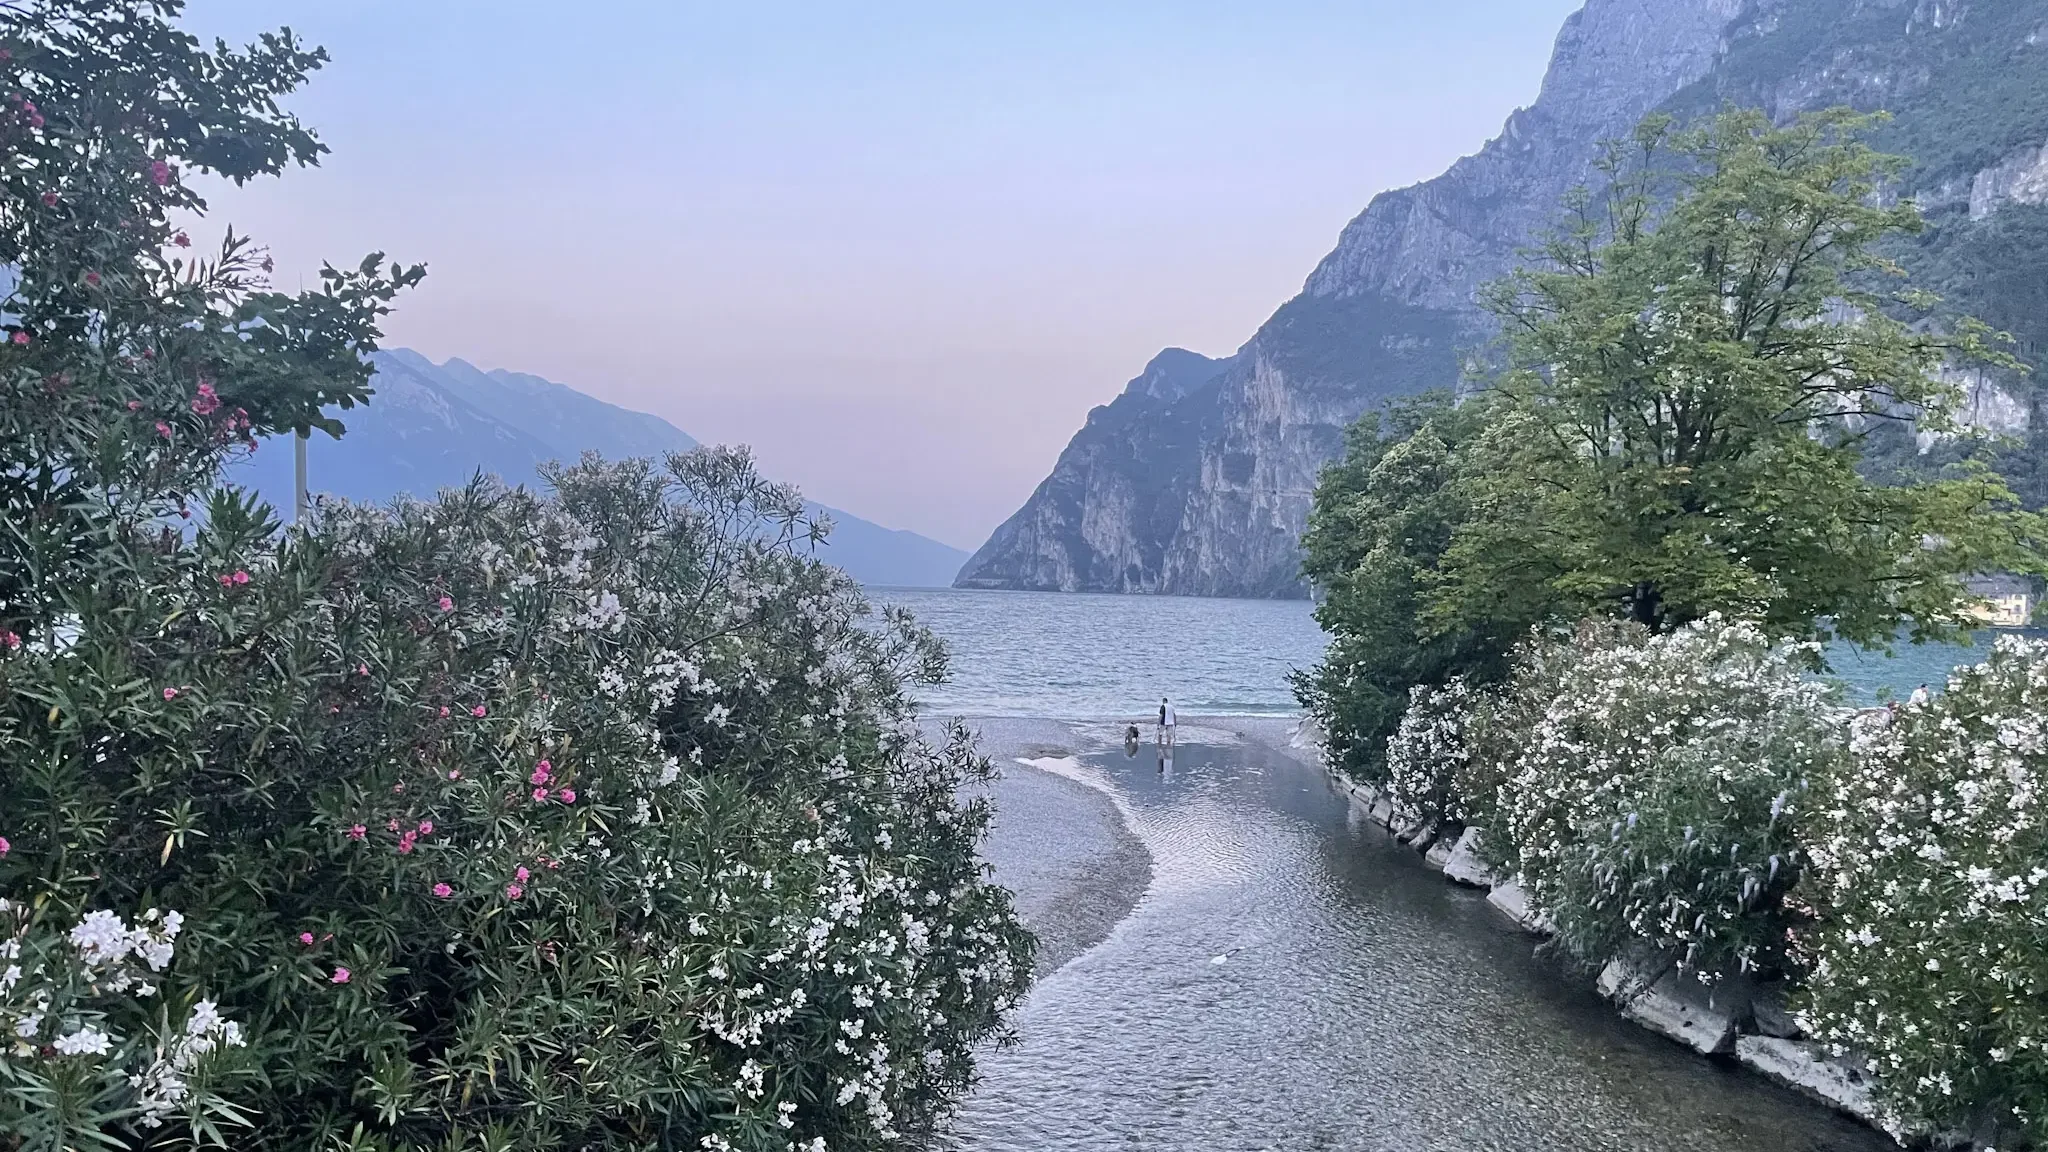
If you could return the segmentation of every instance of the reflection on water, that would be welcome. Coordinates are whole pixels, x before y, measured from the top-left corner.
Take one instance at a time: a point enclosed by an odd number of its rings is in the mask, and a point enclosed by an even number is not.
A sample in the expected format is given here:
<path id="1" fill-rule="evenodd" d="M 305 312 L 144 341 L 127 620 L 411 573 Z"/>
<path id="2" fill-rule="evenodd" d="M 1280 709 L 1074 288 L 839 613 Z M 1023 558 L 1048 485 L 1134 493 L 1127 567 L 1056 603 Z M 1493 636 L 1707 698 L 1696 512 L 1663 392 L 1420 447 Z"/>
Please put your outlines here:
<path id="1" fill-rule="evenodd" d="M 1453 888 L 1357 814 L 1317 773 L 1254 748 L 1190 746 L 1092 758 L 1077 774 L 1110 781 L 1155 859 L 1155 879 L 1143 902 L 1106 942 L 1044 979 L 1020 1012 L 1021 1044 L 985 1057 L 985 1077 L 958 1122 L 957 1147 L 983 1152 L 1102 1150 L 1498 1149 L 1502 1152 L 1873 1152 L 1890 1144 L 1875 1134 L 1741 1072 L 1717 1065 L 1621 1021 L 1585 987 L 1534 956 L 1532 940 L 1499 920 L 1477 893 Z"/>

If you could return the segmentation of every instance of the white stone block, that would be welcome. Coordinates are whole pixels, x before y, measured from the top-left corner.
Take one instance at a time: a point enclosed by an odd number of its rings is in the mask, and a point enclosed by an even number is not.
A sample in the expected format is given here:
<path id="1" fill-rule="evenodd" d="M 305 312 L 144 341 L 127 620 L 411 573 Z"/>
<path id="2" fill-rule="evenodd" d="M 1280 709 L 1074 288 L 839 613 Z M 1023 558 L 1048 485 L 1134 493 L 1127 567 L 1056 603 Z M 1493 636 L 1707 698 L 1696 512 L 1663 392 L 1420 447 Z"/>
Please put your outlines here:
<path id="1" fill-rule="evenodd" d="M 1748 1068 L 1793 1090 L 1870 1123 L 1884 1126 L 1871 1093 L 1869 1082 L 1859 1069 L 1829 1057 L 1824 1049 L 1813 1043 L 1768 1036 L 1740 1036 L 1735 1043 L 1735 1057 Z"/>
<path id="2" fill-rule="evenodd" d="M 1456 883 L 1473 887 L 1492 888 L 1500 882 L 1480 857 L 1479 850 L 1483 837 L 1483 830 L 1475 827 L 1466 830 L 1453 849 L 1443 868 L 1445 876 Z"/>

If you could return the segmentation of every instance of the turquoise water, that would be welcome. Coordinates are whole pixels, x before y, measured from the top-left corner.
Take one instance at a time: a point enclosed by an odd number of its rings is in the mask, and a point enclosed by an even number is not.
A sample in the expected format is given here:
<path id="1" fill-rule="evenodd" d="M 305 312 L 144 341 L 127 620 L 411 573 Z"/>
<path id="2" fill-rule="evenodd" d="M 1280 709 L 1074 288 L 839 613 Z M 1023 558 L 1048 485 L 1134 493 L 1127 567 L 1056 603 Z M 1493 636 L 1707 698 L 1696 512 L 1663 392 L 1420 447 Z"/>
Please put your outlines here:
<path id="1" fill-rule="evenodd" d="M 947 715 L 1094 717 L 1148 713 L 1164 695 L 1190 714 L 1291 715 L 1299 710 L 1288 687 L 1288 671 L 1311 667 L 1322 657 L 1326 643 L 1308 602 L 884 588 L 871 592 L 877 600 L 906 607 L 947 641 L 952 657 L 952 680 L 921 695 L 928 710 Z M 1829 650 L 1829 663 L 1856 704 L 1876 703 L 1885 689 L 1903 698 L 1922 682 L 1938 690 L 1954 665 L 1981 662 L 1994 634 L 1985 632 L 1972 647 L 1899 644 L 1891 657 L 1840 645 Z"/>
<path id="2" fill-rule="evenodd" d="M 1913 645 L 1901 642 L 1891 655 L 1839 645 L 1829 647 L 1828 660 L 1832 673 L 1845 684 L 1853 703 L 1876 704 L 1885 690 L 1902 700 L 1918 686 L 1924 684 L 1939 692 L 1951 671 L 1959 665 L 1974 665 L 1985 660 L 1995 639 L 2001 634 L 2015 634 L 2048 640 L 2048 631 L 2031 629 L 1978 633 L 1970 645 Z"/>

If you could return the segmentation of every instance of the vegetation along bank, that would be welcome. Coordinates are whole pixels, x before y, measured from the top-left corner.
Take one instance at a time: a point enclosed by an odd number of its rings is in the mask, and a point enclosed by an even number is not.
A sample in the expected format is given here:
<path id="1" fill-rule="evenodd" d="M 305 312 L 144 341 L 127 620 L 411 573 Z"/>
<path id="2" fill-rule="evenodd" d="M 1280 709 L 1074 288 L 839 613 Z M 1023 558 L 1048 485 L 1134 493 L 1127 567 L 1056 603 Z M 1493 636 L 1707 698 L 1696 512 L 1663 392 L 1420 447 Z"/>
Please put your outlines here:
<path id="1" fill-rule="evenodd" d="M 2019 372 L 2006 338 L 1910 283 L 1888 254 L 1923 227 L 1916 204 L 1883 194 L 1907 164 L 1867 146 L 1876 120 L 1832 111 L 1779 126 L 1757 113 L 1729 112 L 1687 128 L 1657 117 L 1608 153 L 1598 188 L 1573 200 L 1545 245 L 1485 297 L 1502 330 L 1463 398 L 1427 397 L 1364 419 L 1322 482 L 1305 548 L 1332 648 L 1296 689 L 1327 736 L 1329 760 L 1391 825 L 1467 880 L 1503 880 L 1493 898 L 1585 968 L 1632 1014 L 1707 1052 L 1725 1052 L 1857 1108 L 1905 1139 L 1956 1139 L 2002 1149 L 2048 1140 L 2048 837 L 2037 792 L 2048 765 L 2048 645 L 2011 638 L 1931 701 L 1860 715 L 1814 678 L 1824 640 L 1873 645 L 1952 636 L 1971 625 L 1974 576 L 2042 572 L 2043 527 L 1996 474 L 1968 458 L 1876 482 L 1863 451 L 1895 430 L 1961 439 L 1959 368 Z"/>

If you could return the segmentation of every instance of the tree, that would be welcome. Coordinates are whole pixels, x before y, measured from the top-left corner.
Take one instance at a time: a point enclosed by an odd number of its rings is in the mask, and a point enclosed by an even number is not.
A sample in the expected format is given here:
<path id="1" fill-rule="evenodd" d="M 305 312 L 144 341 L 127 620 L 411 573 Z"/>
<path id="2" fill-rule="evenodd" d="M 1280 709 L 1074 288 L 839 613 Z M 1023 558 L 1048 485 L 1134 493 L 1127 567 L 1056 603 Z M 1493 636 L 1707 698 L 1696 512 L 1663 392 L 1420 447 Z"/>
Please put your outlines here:
<path id="1" fill-rule="evenodd" d="M 1461 674 L 1482 683 L 1501 674 L 1514 628 L 1500 620 L 1478 631 L 1423 631 L 1420 616 L 1441 557 L 1471 512 L 1457 479 L 1460 452 L 1485 431 L 1480 408 L 1455 404 L 1447 394 L 1438 393 L 1396 403 L 1385 413 L 1369 413 L 1348 430 L 1345 456 L 1324 471 L 1304 542 L 1304 571 L 1323 595 L 1316 617 L 1333 638 L 1325 659 L 1313 670 L 1295 675 L 1296 695 L 1323 721 L 1331 751 L 1348 773 L 1377 782 L 1383 777 L 1385 740 L 1399 724 L 1414 687 L 1440 685 Z"/>
<path id="2" fill-rule="evenodd" d="M 205 47 L 174 24 L 183 0 L 3 0 L 0 8 L 0 248 L 0 380 L 0 628 L 31 639 L 50 619 L 62 590 L 86 582 L 90 543 L 111 530 L 136 532 L 184 510 L 229 452 L 252 450 L 258 436 L 285 430 L 342 432 L 326 407 L 347 408 L 366 400 L 378 322 L 399 292 L 422 279 L 424 268 L 384 267 L 376 254 L 349 270 L 324 269 L 322 289 L 290 296 L 268 288 L 269 257 L 230 229 L 210 256 L 197 256 L 190 228 L 208 206 L 186 177 L 201 171 L 241 183 L 316 162 L 324 146 L 277 103 L 325 61 L 283 29 L 240 51 Z"/>
<path id="3" fill-rule="evenodd" d="M 1996 476 L 1978 466 L 1941 480 L 1887 489 L 1858 475 L 1858 445 L 1871 429 L 1897 423 L 1950 431 L 1960 394 L 1943 369 L 1965 363 L 2012 366 L 1993 334 L 1969 319 L 1938 326 L 1927 319 L 1933 300 L 1904 286 L 1902 271 L 1876 254 L 1881 241 L 1920 229 L 1917 207 L 1884 195 L 1905 161 L 1876 153 L 1860 140 L 1874 121 L 1842 110 L 1814 115 L 1784 128 L 1745 110 L 1687 132 L 1654 117 L 1603 162 L 1604 192 L 1575 197 L 1568 224 L 1539 248 L 1534 263 L 1491 288 L 1486 300 L 1503 325 L 1508 362 L 1491 385 L 1502 423 L 1466 475 L 1473 511 L 1446 552 L 1426 613 L 1438 632 L 1487 627 L 1503 604 L 1547 599 L 1558 618 L 1614 611 L 1659 632 L 1718 611 L 1761 621 L 1772 634 L 1827 635 L 1884 644 L 1909 625 L 1916 639 L 1947 635 L 1968 623 L 1967 576 L 1994 570 L 2036 571 L 2041 530 Z"/>

